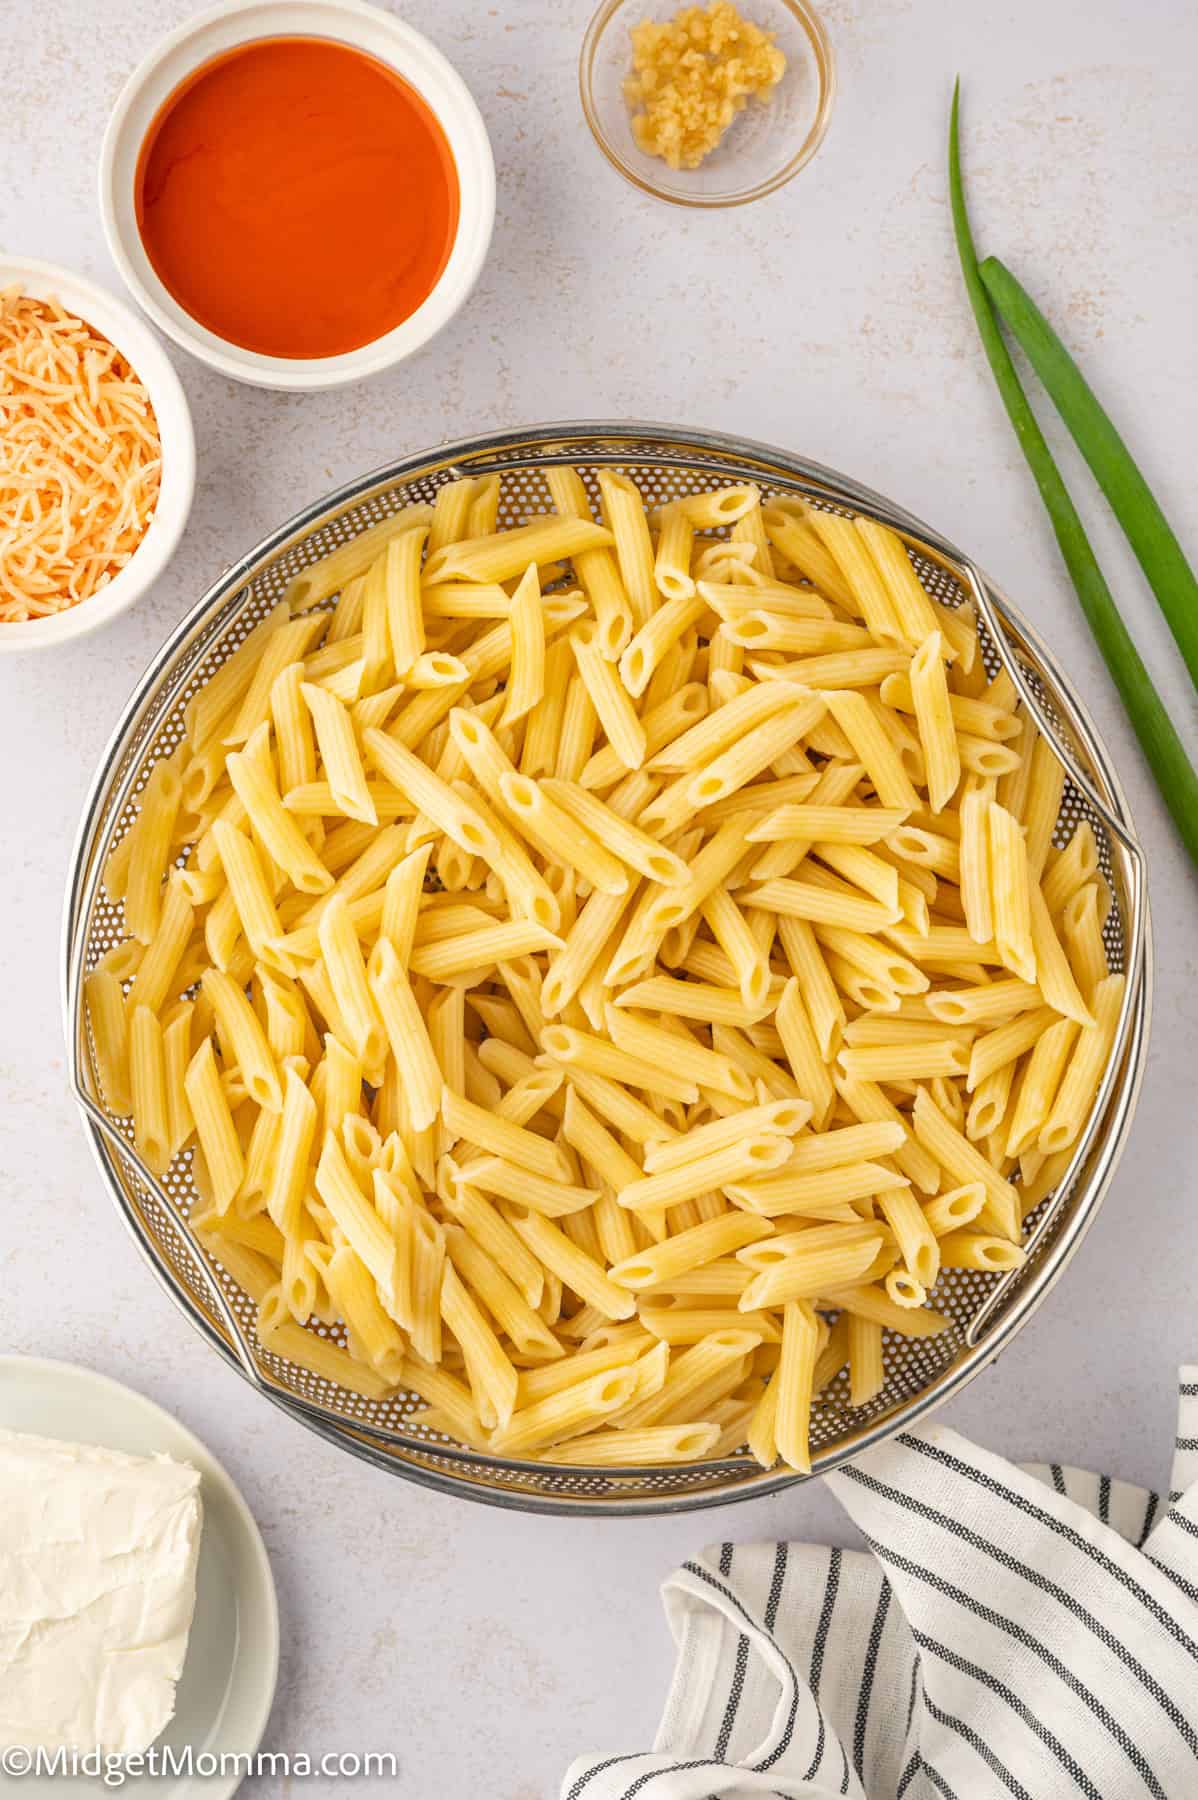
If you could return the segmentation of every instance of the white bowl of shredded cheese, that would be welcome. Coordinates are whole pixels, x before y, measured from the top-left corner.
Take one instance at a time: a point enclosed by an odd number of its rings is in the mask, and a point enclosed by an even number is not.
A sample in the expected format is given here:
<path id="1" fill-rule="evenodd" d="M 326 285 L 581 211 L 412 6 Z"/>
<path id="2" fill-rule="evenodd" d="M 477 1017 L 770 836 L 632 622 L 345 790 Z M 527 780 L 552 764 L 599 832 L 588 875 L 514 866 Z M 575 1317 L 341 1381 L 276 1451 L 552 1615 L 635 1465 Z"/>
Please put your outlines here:
<path id="1" fill-rule="evenodd" d="M 174 552 L 191 509 L 195 472 L 194 438 L 188 405 L 178 377 L 157 339 L 129 308 L 97 286 L 57 265 L 0 256 L 0 653 L 49 647 L 101 627 L 129 607 L 159 578 Z"/>

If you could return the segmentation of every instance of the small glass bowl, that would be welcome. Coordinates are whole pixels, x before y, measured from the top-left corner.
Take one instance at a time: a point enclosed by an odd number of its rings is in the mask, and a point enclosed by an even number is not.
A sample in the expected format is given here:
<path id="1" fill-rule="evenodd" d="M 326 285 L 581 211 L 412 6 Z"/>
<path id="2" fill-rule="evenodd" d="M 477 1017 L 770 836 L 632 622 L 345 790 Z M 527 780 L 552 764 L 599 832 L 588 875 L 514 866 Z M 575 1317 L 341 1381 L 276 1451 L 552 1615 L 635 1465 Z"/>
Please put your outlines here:
<path id="1" fill-rule="evenodd" d="M 782 186 L 812 159 L 826 135 L 836 88 L 832 48 L 818 15 L 802 0 L 736 0 L 745 17 L 773 35 L 788 60 L 784 76 L 765 104 L 754 99 L 736 116 L 719 146 L 694 170 L 672 170 L 663 159 L 645 154 L 636 143 L 622 85 L 632 70 L 631 28 L 646 18 L 669 20 L 687 0 L 602 0 L 585 33 L 578 70 L 583 111 L 600 150 L 624 177 L 644 191 L 675 204 L 694 207 L 728 207 L 752 201 Z"/>

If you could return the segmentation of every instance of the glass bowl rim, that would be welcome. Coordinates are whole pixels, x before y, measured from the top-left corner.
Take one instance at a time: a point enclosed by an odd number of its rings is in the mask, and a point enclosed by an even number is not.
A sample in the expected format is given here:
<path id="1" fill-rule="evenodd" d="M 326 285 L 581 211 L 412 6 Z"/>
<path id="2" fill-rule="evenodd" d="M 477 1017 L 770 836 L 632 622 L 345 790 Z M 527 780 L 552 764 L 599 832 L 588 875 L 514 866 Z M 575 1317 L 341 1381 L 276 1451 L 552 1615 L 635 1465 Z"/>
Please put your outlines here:
<path id="1" fill-rule="evenodd" d="M 832 46 L 823 22 L 808 0 L 774 0 L 796 21 L 808 39 L 816 65 L 818 83 L 814 116 L 799 146 L 782 165 L 752 187 L 713 195 L 684 193 L 649 178 L 635 169 L 616 147 L 602 125 L 594 97 L 593 74 L 603 34 L 629 0 L 601 0 L 584 33 L 579 62 L 579 91 L 584 116 L 599 149 L 614 168 L 638 189 L 670 204 L 697 209 L 720 209 L 746 204 L 773 192 L 791 180 L 815 155 L 827 134 L 836 93 L 836 71 Z M 667 170 L 671 177 L 679 172 Z"/>

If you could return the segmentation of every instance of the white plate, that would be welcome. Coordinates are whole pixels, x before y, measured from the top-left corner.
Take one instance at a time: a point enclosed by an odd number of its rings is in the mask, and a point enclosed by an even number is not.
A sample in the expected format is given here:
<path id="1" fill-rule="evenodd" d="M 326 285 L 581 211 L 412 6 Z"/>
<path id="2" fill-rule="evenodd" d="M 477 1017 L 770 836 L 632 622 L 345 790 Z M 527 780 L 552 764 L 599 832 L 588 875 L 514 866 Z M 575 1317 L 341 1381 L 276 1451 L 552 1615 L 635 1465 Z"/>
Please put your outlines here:
<path id="1" fill-rule="evenodd" d="M 279 1637 L 276 1596 L 268 1558 L 257 1526 L 228 1474 L 196 1438 L 160 1407 L 110 1378 L 67 1363 L 17 1356 L 0 1356 L 0 1427 L 143 1455 L 162 1452 L 196 1467 L 202 1474 L 203 1523 L 195 1615 L 174 1717 L 158 1741 L 180 1753 L 190 1744 L 192 1752 L 253 1754 L 261 1743 L 276 1685 Z M 229 1800 L 242 1778 L 234 1773 L 207 1779 L 184 1775 L 127 1780 L 122 1791 L 168 1800 Z M 50 1777 L 0 1778 L 0 1793 L 92 1797 L 105 1788 L 97 1780 Z"/>

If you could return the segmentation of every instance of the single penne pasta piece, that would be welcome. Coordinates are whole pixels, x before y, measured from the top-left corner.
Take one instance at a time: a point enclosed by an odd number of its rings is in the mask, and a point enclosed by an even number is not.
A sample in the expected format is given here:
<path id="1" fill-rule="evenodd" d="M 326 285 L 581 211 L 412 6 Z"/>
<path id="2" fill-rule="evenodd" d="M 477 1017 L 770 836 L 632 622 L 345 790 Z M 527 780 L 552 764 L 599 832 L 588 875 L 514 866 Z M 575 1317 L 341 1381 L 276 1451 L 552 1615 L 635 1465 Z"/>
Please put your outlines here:
<path id="1" fill-rule="evenodd" d="M 911 642 L 899 623 L 886 585 L 855 521 L 836 514 L 808 507 L 803 514 L 803 522 L 814 532 L 840 573 L 842 602 L 854 616 L 863 618 L 873 638 L 881 645 L 905 646 Z"/>
<path id="2" fill-rule="evenodd" d="M 326 1129 L 314 1177 L 315 1191 L 328 1208 L 339 1231 L 361 1258 L 384 1294 L 392 1293 L 396 1283 L 398 1251 L 395 1238 L 355 1179 L 340 1140 L 334 1131 Z"/>
<path id="3" fill-rule="evenodd" d="M 1020 1267 L 1026 1262 L 1026 1254 L 1020 1246 L 1002 1238 L 960 1229 L 939 1239 L 942 1266 L 946 1268 L 967 1268 L 993 1272 L 1006 1272 Z"/>
<path id="4" fill-rule="evenodd" d="M 172 989 L 177 993 L 182 985 L 177 978 L 193 929 L 196 911 L 187 895 L 181 872 L 174 870 L 168 879 L 156 929 L 132 973 L 128 999 L 130 1007 L 141 1004 L 159 1012 Z"/>
<path id="5" fill-rule="evenodd" d="M 504 1428 L 492 1434 L 491 1447 L 498 1454 L 514 1458 L 543 1450 L 545 1446 L 562 1444 L 594 1429 L 603 1419 L 626 1406 L 636 1384 L 635 1365 L 604 1368 L 520 1406 Z"/>
<path id="6" fill-rule="evenodd" d="M 1073 895 L 1086 883 L 1095 881 L 1099 876 L 1098 850 L 1093 830 L 1088 821 L 1082 820 L 1077 823 L 1067 844 L 1048 860 L 1042 883 L 1043 896 L 1051 914 L 1055 917 Z"/>
<path id="7" fill-rule="evenodd" d="M 634 482 L 628 475 L 609 469 L 600 469 L 598 478 L 605 521 L 615 540 L 615 555 L 635 627 L 641 627 L 659 604 L 654 571 L 654 553 L 643 502 Z"/>
<path id="8" fill-rule="evenodd" d="M 936 1161 L 957 1183 L 980 1182 L 985 1189 L 988 1205 L 1002 1221 L 1005 1233 L 1013 1241 L 1018 1241 L 1020 1217 L 1019 1199 L 1016 1190 L 989 1161 L 971 1144 L 937 1105 L 926 1088 L 920 1087 L 917 1092 L 913 1112 L 913 1126 L 918 1140 Z"/>
<path id="9" fill-rule="evenodd" d="M 504 531 L 441 546 L 430 553 L 423 568 L 423 584 L 433 587 L 447 581 L 501 582 L 520 576 L 530 563 L 545 565 L 589 549 L 609 547 L 613 541 L 611 533 L 589 519 L 579 519 L 558 515 L 543 515 L 528 524 Z"/>
<path id="10" fill-rule="evenodd" d="M 352 1340 L 362 1349 L 362 1359 L 391 1386 L 398 1385 L 402 1377 L 405 1347 L 403 1336 L 381 1305 L 374 1279 L 356 1252 L 346 1244 L 334 1250 L 319 1253 L 319 1266 L 331 1298 L 345 1320 Z"/>
<path id="11" fill-rule="evenodd" d="M 926 996 L 925 1005 L 932 1018 L 951 1026 L 965 1026 L 1006 1021 L 1018 1014 L 1043 1006 L 1044 998 L 1039 987 L 1022 981 L 1015 976 L 980 985 L 932 992 Z"/>
<path id="12" fill-rule="evenodd" d="M 1043 1007 L 1022 1014 L 976 1039 L 970 1049 L 966 1084 L 967 1092 L 972 1093 L 991 1075 L 1032 1048 L 1045 1031 L 1051 1027 L 1057 1016 L 1051 1008 Z"/>
<path id="13" fill-rule="evenodd" d="M 575 995 L 603 952 L 628 905 L 629 895 L 610 895 L 596 889 L 589 897 L 576 919 L 561 950 L 551 959 L 542 988 L 542 1005 L 547 1015 L 554 1016 L 560 1013 Z"/>
<path id="14" fill-rule="evenodd" d="M 83 996 L 92 1037 L 92 1051 L 104 1105 L 119 1118 L 131 1112 L 133 1101 L 130 1084 L 130 1026 L 120 979 L 108 968 L 94 968 L 83 982 Z"/>
<path id="15" fill-rule="evenodd" d="M 620 1190 L 618 1197 L 620 1205 L 636 1210 L 651 1210 L 675 1205 L 709 1191 L 729 1187 L 778 1168 L 789 1154 L 789 1139 L 773 1133 L 759 1132 L 737 1142 L 709 1152 L 675 1168 L 644 1177 Z"/>
<path id="16" fill-rule="evenodd" d="M 1019 1155 L 1033 1145 L 1050 1112 L 1065 1068 L 1081 1028 L 1074 1020 L 1062 1018 L 1049 1025 L 1040 1035 L 1022 1072 L 1015 1102 L 1007 1127 L 1006 1155 Z"/>
<path id="17" fill-rule="evenodd" d="M 664 1286 L 677 1276 L 733 1253 L 745 1245 L 771 1233 L 772 1229 L 765 1221 L 742 1213 L 726 1213 L 673 1235 L 659 1244 L 652 1245 L 608 1270 L 610 1279 L 620 1286 L 636 1291 Z"/>
<path id="18" fill-rule="evenodd" d="M 1031 750 L 1027 789 L 1021 819 L 1024 829 L 1026 853 L 1030 880 L 1035 885 L 1041 880 L 1059 815 L 1065 779 L 1064 767 L 1048 739 L 1037 735 Z"/>
<path id="19" fill-rule="evenodd" d="M 968 1183 L 937 1196 L 923 1204 L 924 1217 L 930 1230 L 939 1238 L 970 1225 L 983 1210 L 986 1200 L 985 1190 L 980 1183 Z"/>
<path id="20" fill-rule="evenodd" d="M 763 600 L 754 609 L 737 611 L 734 617 L 725 621 L 723 633 L 731 642 L 744 648 L 801 656 L 872 648 L 872 640 L 867 630 L 826 616 L 818 617 L 797 616 L 791 611 L 772 612 Z"/>
<path id="21" fill-rule="evenodd" d="M 841 1069 L 851 1079 L 883 1083 L 926 1080 L 939 1076 L 962 1076 L 970 1066 L 968 1053 L 958 1040 L 944 1038 L 921 1043 L 903 1043 L 844 1047 L 838 1053 L 837 1061 Z"/>
<path id="22" fill-rule="evenodd" d="M 716 1421 L 691 1424 L 660 1425 L 636 1431 L 620 1430 L 593 1430 L 565 1444 L 543 1452 L 539 1460 L 570 1467 L 667 1465 L 693 1462 L 715 1455 L 721 1431 Z"/>
<path id="23" fill-rule="evenodd" d="M 637 699 L 643 695 L 654 673 L 668 652 L 707 611 L 707 601 L 692 590 L 690 594 L 680 594 L 656 609 L 644 622 L 623 651 L 619 663 L 620 678 L 627 692 Z"/>
<path id="24" fill-rule="evenodd" d="M 181 802 L 181 780 L 173 758 L 160 760 L 154 765 L 142 794 L 140 809 L 128 836 L 132 839 L 125 881 L 124 911 L 127 930 L 142 944 L 149 944 L 157 931 L 161 914 L 163 885 L 171 858 L 171 845 Z"/>
<path id="25" fill-rule="evenodd" d="M 246 940 L 260 959 L 283 934 L 273 893 L 255 845 L 247 833 L 218 818 L 213 825 L 214 839 L 237 919 Z"/>
<path id="26" fill-rule="evenodd" d="M 130 1018 L 128 1060 L 135 1147 L 149 1169 L 156 1175 L 164 1174 L 170 1163 L 170 1135 L 167 1106 L 162 1028 L 157 1015 L 144 1005 L 132 1007 Z"/>
<path id="27" fill-rule="evenodd" d="M 277 742 L 279 782 L 284 795 L 294 789 L 314 782 L 316 774 L 316 750 L 310 711 L 304 702 L 301 690 L 305 680 L 303 661 L 296 660 L 284 667 L 276 677 L 269 691 L 269 708 Z"/>
<path id="28" fill-rule="evenodd" d="M 438 942 L 418 946 L 410 953 L 409 966 L 412 972 L 434 981 L 444 981 L 471 970 L 484 969 L 496 963 L 547 950 L 562 948 L 562 940 L 532 920 L 511 920 L 453 936 Z"/>
<path id="29" fill-rule="evenodd" d="M 668 601 L 691 598 L 695 591 L 695 582 L 690 570 L 695 528 L 682 501 L 674 501 L 662 509 L 654 566 L 654 580 L 659 593 Z"/>
<path id="30" fill-rule="evenodd" d="M 916 1337 L 937 1336 L 949 1327 L 950 1320 L 930 1307 L 911 1309 L 897 1305 L 882 1288 L 872 1285 L 856 1285 L 830 1291 L 820 1298 L 830 1307 L 834 1306 L 850 1316 L 866 1320 L 900 1335 Z"/>
<path id="31" fill-rule="evenodd" d="M 676 504 L 682 509 L 696 531 L 703 532 L 731 525 L 761 503 L 759 490 L 751 483 L 738 483 L 681 498 Z"/>
<path id="32" fill-rule="evenodd" d="M 936 1237 L 918 1200 L 909 1188 L 892 1190 L 877 1197 L 879 1209 L 892 1231 L 905 1268 L 922 1289 L 929 1290 L 935 1285 L 941 1264 L 941 1257 Z"/>
<path id="33" fill-rule="evenodd" d="M 1025 844 L 1018 822 L 1005 808 L 993 802 L 987 811 L 991 901 L 995 940 L 1005 966 L 1028 983 L 1036 982 L 1036 958 L 1032 938 L 1030 908 L 1030 878 Z"/>
<path id="34" fill-rule="evenodd" d="M 738 1299 L 738 1309 L 743 1312 L 774 1309 L 800 1299 L 815 1300 L 829 1289 L 863 1279 L 872 1268 L 883 1239 L 881 1229 L 858 1240 L 802 1248 L 794 1255 L 755 1275 Z"/>
<path id="35" fill-rule="evenodd" d="M 943 656 L 943 640 L 938 630 L 932 630 L 922 641 L 910 665 L 909 677 L 920 741 L 924 753 L 930 808 L 937 815 L 944 809 L 958 786 L 961 771 L 955 724 L 952 712 Z M 926 605 L 928 600 L 920 588 L 920 594 Z"/>
<path id="36" fill-rule="evenodd" d="M 738 990 L 694 981 L 684 981 L 665 976 L 653 976 L 625 988 L 612 1000 L 615 1006 L 671 1014 L 679 1018 L 738 1026 L 753 1024 L 768 1014 L 768 1002 L 759 1007 L 746 1006 Z"/>
<path id="37" fill-rule="evenodd" d="M 902 913 L 898 906 L 890 907 L 875 900 L 861 897 L 842 887 L 828 888 L 809 879 L 801 880 L 784 878 L 766 882 L 747 891 L 745 902 L 763 910 L 806 920 L 813 923 L 843 927 L 847 930 L 867 935 L 898 923 Z"/>
<path id="38" fill-rule="evenodd" d="M 392 536 L 382 557 L 382 583 L 389 652 L 393 669 L 398 676 L 406 677 L 425 649 L 425 632 L 420 580 L 421 556 L 426 534 L 422 524 Z M 433 521 L 428 534 L 431 545 L 433 530 L 437 528 L 437 508 L 434 504 Z M 446 492 L 444 487 L 437 497 Z"/>
<path id="39" fill-rule="evenodd" d="M 867 517 L 859 516 L 853 520 L 853 527 L 864 542 L 884 585 L 890 602 L 890 614 L 907 641 L 917 644 L 942 627 L 937 610 L 921 584 L 902 540 L 894 531 Z"/>
<path id="40" fill-rule="evenodd" d="M 789 1214 L 802 1215 L 808 1211 L 874 1197 L 889 1190 L 908 1186 L 907 1177 L 880 1163 L 861 1161 L 814 1172 L 791 1171 L 782 1167 L 777 1173 L 728 1183 L 728 1193 L 738 1204 L 764 1217 L 775 1217 Z"/>
<path id="41" fill-rule="evenodd" d="M 801 1093 L 809 1099 L 817 1128 L 822 1131 L 835 1104 L 835 1091 L 814 1026 L 805 1006 L 801 985 L 797 977 L 792 976 L 786 984 L 776 1010 L 775 1019 L 787 1062 Z"/>
<path id="42" fill-rule="evenodd" d="M 672 851 L 666 848 L 652 836 L 621 816 L 591 792 L 574 782 L 548 779 L 541 783 L 542 791 L 555 806 L 582 827 L 582 842 L 593 840 L 609 849 L 612 854 L 653 881 L 670 886 L 680 885 L 689 878 L 688 866 Z"/>
<path id="43" fill-rule="evenodd" d="M 441 1114 L 443 1122 L 454 1139 L 462 1139 L 498 1157 L 552 1180 L 570 1181 L 570 1163 L 558 1147 L 533 1132 L 496 1114 L 488 1114 L 447 1085 L 441 1092 Z M 534 1110 L 539 1110 L 540 1096 L 536 1095 L 537 1105 Z"/>
<path id="44" fill-rule="evenodd" d="M 364 746 L 382 775 L 402 792 L 468 855 L 480 855 L 492 863 L 500 854 L 499 842 L 474 805 L 422 762 L 413 752 L 387 734 L 371 729 L 363 734 Z"/>
<path id="45" fill-rule="evenodd" d="M 778 1389 L 774 1428 L 778 1454 L 788 1466 L 800 1473 L 810 1473 L 811 1464 L 809 1438 L 811 1405 L 820 1340 L 819 1323 L 811 1306 L 801 1301 L 790 1301 L 785 1304 L 781 1362 L 770 1384 Z"/>
<path id="46" fill-rule="evenodd" d="M 875 806 L 823 805 L 812 803 L 785 804 L 752 823 L 745 831 L 746 842 L 766 842 L 804 840 L 809 843 L 819 843 L 868 846 L 880 842 L 899 827 L 907 816 L 905 809 Z"/>
<path id="47" fill-rule="evenodd" d="M 606 734 L 610 745 L 626 770 L 640 768 L 647 754 L 646 731 L 613 665 L 603 655 L 593 623 L 582 621 L 571 631 L 570 640 L 581 679 L 585 685 L 598 719 Z"/>
<path id="48" fill-rule="evenodd" d="M 692 1105 L 698 1098 L 698 1084 L 660 1067 L 653 1061 L 620 1048 L 617 1044 L 568 1026 L 549 1024 L 541 1032 L 541 1042 L 546 1052 L 566 1068 L 578 1067 L 624 1085 Z"/>
<path id="49" fill-rule="evenodd" d="M 266 741 L 255 733 L 243 752 L 234 752 L 229 756 L 228 767 L 233 786 L 265 851 L 301 892 L 321 896 L 333 886 L 334 877 L 317 856 L 282 803 L 270 773 L 261 760 L 260 747 Z"/>
<path id="50" fill-rule="evenodd" d="M 525 1206 L 509 1203 L 504 1210 L 509 1222 L 543 1266 L 554 1274 L 586 1304 L 592 1306 L 608 1320 L 631 1319 L 637 1307 L 633 1296 L 615 1284 L 597 1262 L 571 1241 L 561 1229 L 549 1219 Z"/>
<path id="51" fill-rule="evenodd" d="M 329 905 L 322 911 L 317 928 L 320 946 L 328 979 L 335 997 L 338 1011 L 350 1034 L 349 1045 L 368 1073 L 381 1069 L 386 1055 L 387 1036 L 368 982 L 366 965 L 346 900 L 339 892 L 331 897 Z"/>
<path id="52" fill-rule="evenodd" d="M 796 690 L 794 698 L 785 706 L 751 730 L 692 776 L 685 791 L 689 803 L 697 808 L 725 799 L 733 792 L 751 781 L 797 743 L 823 715 L 826 703 L 818 696 Z"/>
<path id="53" fill-rule="evenodd" d="M 314 1374 L 332 1386 L 345 1388 L 370 1400 L 381 1400 L 394 1391 L 395 1384 L 349 1354 L 346 1349 L 296 1323 L 291 1316 L 279 1288 L 275 1285 L 259 1304 L 256 1330 L 259 1340 L 269 1352 Z"/>
<path id="54" fill-rule="evenodd" d="M 663 1380 L 648 1393 L 637 1397 L 623 1407 L 612 1422 L 624 1431 L 675 1420 L 680 1412 L 684 1418 L 692 1404 L 701 1407 L 703 1395 L 714 1387 L 718 1397 L 728 1379 L 735 1386 L 746 1360 L 761 1342 L 757 1333 L 730 1323 L 673 1358 L 663 1342 L 652 1355 L 659 1356 L 667 1369 Z"/>
<path id="55" fill-rule="evenodd" d="M 469 1184 L 482 1192 L 516 1202 L 547 1218 L 556 1219 L 580 1212 L 592 1205 L 598 1196 L 597 1190 L 570 1184 L 558 1175 L 546 1177 L 494 1154 L 471 1161 L 462 1174 Z"/>
<path id="56" fill-rule="evenodd" d="M 428 525 L 433 510 L 424 503 L 415 503 L 403 508 L 397 513 L 365 529 L 294 577 L 288 585 L 284 602 L 293 614 L 306 611 L 344 588 L 348 582 L 364 574 L 385 548 L 391 537 L 419 525 Z"/>
<path id="57" fill-rule="evenodd" d="M 882 1325 L 876 1320 L 851 1312 L 848 1317 L 849 1404 L 854 1407 L 862 1407 L 879 1394 L 884 1384 Z M 908 1310 L 903 1302 L 889 1301 L 899 1312 Z"/>
<path id="58" fill-rule="evenodd" d="M 246 1091 L 256 1104 L 272 1112 L 280 1111 L 282 1103 L 282 1086 L 275 1061 L 261 1023 L 242 990 L 230 975 L 214 968 L 205 971 L 200 988 L 214 1011 L 226 1068 L 235 1064 L 239 1071 Z"/>
<path id="59" fill-rule="evenodd" d="M 905 1139 L 903 1125 L 887 1120 L 843 1126 L 802 1136 L 795 1140 L 787 1168 L 795 1172 L 809 1173 L 889 1155 L 901 1149 Z"/>
<path id="60" fill-rule="evenodd" d="M 832 1059 L 839 1045 L 846 1020 L 844 1008 L 811 925 L 807 921 L 791 916 L 779 916 L 778 933 L 791 973 L 797 978 L 803 1001 L 822 1059 L 827 1062 Z"/>
<path id="61" fill-rule="evenodd" d="M 740 1143 L 746 1136 L 761 1133 L 793 1137 L 810 1119 L 810 1105 L 804 1100 L 783 1099 L 739 1109 L 728 1117 L 714 1120 L 666 1141 L 652 1143 L 645 1152 L 644 1165 L 646 1174 L 664 1173 L 691 1164 L 715 1152 Z"/>
<path id="62" fill-rule="evenodd" d="M 1108 972 L 1107 955 L 1103 939 L 1098 886 L 1096 882 L 1090 882 L 1077 889 L 1062 909 L 1060 923 L 1070 965 L 1080 992 L 1092 1006 L 1095 988 Z"/>
<path id="63" fill-rule="evenodd" d="M 1086 1028 L 1093 1023 L 1093 1017 L 1080 992 L 1065 950 L 1058 937 L 1046 902 L 1038 884 L 1032 880 L 1029 884 L 1029 898 L 1032 945 L 1036 963 L 1038 985 L 1045 1001 L 1057 1012 L 1075 1020 Z"/>
<path id="64" fill-rule="evenodd" d="M 895 747 L 863 694 L 855 691 L 832 689 L 823 693 L 828 713 L 845 734 L 857 759 L 864 765 L 880 802 L 884 807 L 914 810 L 919 806 L 918 795 Z"/>
<path id="65" fill-rule="evenodd" d="M 418 1131 L 434 1123 L 439 1115 L 442 1084 L 441 1072 L 419 1007 L 413 995 L 406 971 L 401 964 L 389 939 L 380 937 L 367 963 L 368 986 L 378 1016 L 384 1028 L 392 1055 L 403 1076 L 406 1102 L 414 1128 Z"/>
<path id="66" fill-rule="evenodd" d="M 502 1427 L 507 1425 L 515 1408 L 518 1382 L 517 1372 L 483 1313 L 461 1280 L 451 1262 L 444 1268 L 440 1299 L 442 1318 L 462 1349 L 467 1375 L 479 1415 L 485 1425 L 492 1422 Z"/>
<path id="67" fill-rule="evenodd" d="M 192 1032 L 195 1007 L 193 1002 L 181 1002 L 165 1019 L 163 1025 L 163 1059 L 167 1114 L 169 1154 L 171 1161 L 185 1145 L 194 1132 L 194 1122 L 183 1079 L 192 1056 Z"/>
<path id="68" fill-rule="evenodd" d="M 193 1056 L 184 1078 L 185 1088 L 208 1173 L 213 1204 L 219 1213 L 227 1212 L 244 1179 L 245 1167 L 241 1145 L 216 1064 L 211 1038 L 206 1036 Z"/>
<path id="69" fill-rule="evenodd" d="M 499 781 L 500 797 L 519 830 L 547 857 L 577 870 L 596 888 L 613 895 L 625 894 L 630 886 L 627 871 L 619 860 L 550 797 L 547 784 L 542 785 L 516 772 L 502 774 Z"/>
<path id="70" fill-rule="evenodd" d="M 1049 1157 L 1068 1148 L 1080 1137 L 1109 1061 L 1115 1040 L 1126 987 L 1125 976 L 1111 973 L 1099 981 L 1093 991 L 1091 1003 L 1095 1024 L 1081 1030 L 1066 1065 L 1050 1110 L 1036 1138 L 1037 1147 Z"/>
<path id="71" fill-rule="evenodd" d="M 511 603 L 510 619 L 513 644 L 511 668 L 506 688 L 506 699 L 501 724 L 509 725 L 526 716 L 541 698 L 544 691 L 546 646 L 540 587 L 536 565 L 530 563 L 521 579 Z"/>
<path id="72" fill-rule="evenodd" d="M 682 1082 L 695 1084 L 696 1088 L 708 1088 L 744 1103 L 753 1099 L 752 1081 L 730 1058 L 629 1012 L 615 1007 L 608 1003 L 603 1014 L 608 1034 L 617 1048 L 651 1065 L 657 1059 L 657 1068 L 665 1069 Z"/>

